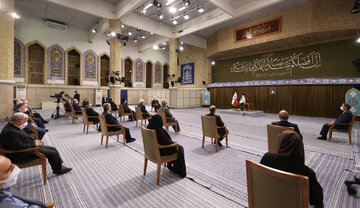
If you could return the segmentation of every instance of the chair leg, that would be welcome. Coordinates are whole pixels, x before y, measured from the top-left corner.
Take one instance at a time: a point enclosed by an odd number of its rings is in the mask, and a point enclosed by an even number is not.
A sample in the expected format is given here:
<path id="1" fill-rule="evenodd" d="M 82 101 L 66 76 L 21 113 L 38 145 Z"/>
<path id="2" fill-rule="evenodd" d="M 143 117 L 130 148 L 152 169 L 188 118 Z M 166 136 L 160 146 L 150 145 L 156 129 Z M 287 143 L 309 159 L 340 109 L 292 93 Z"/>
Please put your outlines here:
<path id="1" fill-rule="evenodd" d="M 119 142 L 119 135 L 117 135 L 117 142 Z"/>
<path id="2" fill-rule="evenodd" d="M 176 127 L 176 135 L 178 132 L 178 128 L 177 121 L 175 125 Z"/>
<path id="3" fill-rule="evenodd" d="M 125 133 L 124 131 L 123 136 L 123 142 L 124 146 L 126 146 Z"/>
<path id="4" fill-rule="evenodd" d="M 101 146 L 103 143 L 103 139 L 104 135 L 102 133 L 101 135 Z"/>
<path id="5" fill-rule="evenodd" d="M 143 126 L 143 119 L 141 119 L 141 126 Z"/>
<path id="6" fill-rule="evenodd" d="M 86 124 L 84 122 L 83 132 L 85 132 L 85 126 Z"/>
<path id="7" fill-rule="evenodd" d="M 218 145 L 218 138 L 216 138 L 215 141 L 216 144 L 214 145 L 216 145 L 215 148 L 215 149 L 217 153 Z"/>
<path id="8" fill-rule="evenodd" d="M 138 120 L 136 120 L 136 126 L 138 126 Z"/>
<path id="9" fill-rule="evenodd" d="M 211 144 L 213 144 L 213 138 L 211 138 Z"/>
<path id="10" fill-rule="evenodd" d="M 106 150 L 108 146 L 108 140 L 109 136 L 107 134 L 106 139 Z"/>
<path id="11" fill-rule="evenodd" d="M 228 135 L 226 133 L 226 146 L 228 149 Z"/>
<path id="12" fill-rule="evenodd" d="M 205 136 L 203 135 L 202 148 L 204 148 L 204 146 Z"/>
<path id="13" fill-rule="evenodd" d="M 87 124 L 87 129 L 86 133 L 88 134 L 89 126 L 89 124 Z"/>
<path id="14" fill-rule="evenodd" d="M 144 171 L 143 175 L 145 176 L 146 174 L 147 164 L 148 160 L 145 156 L 144 158 Z"/>
<path id="15" fill-rule="evenodd" d="M 164 166 L 165 168 L 167 164 L 167 163 L 165 161 Z"/>
<path id="16" fill-rule="evenodd" d="M 347 133 L 349 134 L 349 143 L 351 146 L 351 132 Z"/>
<path id="17" fill-rule="evenodd" d="M 329 132 L 329 141 L 331 141 L 332 137 L 332 129 L 330 129 Z"/>
<path id="18" fill-rule="evenodd" d="M 162 163 L 157 163 L 157 185 L 159 185 L 160 178 L 161 164 Z"/>
<path id="19" fill-rule="evenodd" d="M 48 184 L 47 183 L 47 178 L 46 165 L 46 161 L 43 161 L 42 163 L 42 167 L 43 177 L 44 185 Z"/>

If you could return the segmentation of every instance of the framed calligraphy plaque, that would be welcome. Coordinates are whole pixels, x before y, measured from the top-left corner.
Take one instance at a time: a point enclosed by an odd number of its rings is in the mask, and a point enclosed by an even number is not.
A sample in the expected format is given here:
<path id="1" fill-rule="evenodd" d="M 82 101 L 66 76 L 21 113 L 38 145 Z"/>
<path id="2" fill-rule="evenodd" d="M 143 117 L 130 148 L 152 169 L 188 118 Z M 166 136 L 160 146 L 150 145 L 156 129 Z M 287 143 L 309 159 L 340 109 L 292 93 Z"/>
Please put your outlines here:
<path id="1" fill-rule="evenodd" d="M 181 85 L 194 84 L 194 63 L 190 63 L 186 64 L 182 64 L 181 67 L 181 76 L 182 78 Z"/>
<path id="2" fill-rule="evenodd" d="M 271 19 L 264 22 L 260 23 L 250 26 L 238 29 L 235 30 L 235 42 L 241 41 L 258 37 L 260 37 L 264 36 L 281 32 L 281 16 L 277 18 Z"/>

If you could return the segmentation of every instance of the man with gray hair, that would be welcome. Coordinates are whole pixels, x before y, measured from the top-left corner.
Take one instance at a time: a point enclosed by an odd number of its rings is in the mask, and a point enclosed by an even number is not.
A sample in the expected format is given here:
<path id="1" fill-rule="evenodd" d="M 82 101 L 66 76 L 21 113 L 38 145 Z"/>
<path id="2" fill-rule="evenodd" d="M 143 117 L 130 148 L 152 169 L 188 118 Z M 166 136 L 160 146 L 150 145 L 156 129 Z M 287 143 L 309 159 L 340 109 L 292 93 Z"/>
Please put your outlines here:
<path id="1" fill-rule="evenodd" d="M 149 111 L 147 111 L 145 106 L 144 104 L 144 100 L 142 99 L 140 99 L 140 104 L 139 102 L 138 107 L 142 108 L 141 109 L 141 111 L 143 115 L 142 115 L 144 119 L 148 118 L 150 117 L 150 113 L 147 112 Z"/>
<path id="2" fill-rule="evenodd" d="M 178 121 L 178 119 L 177 121 L 170 112 L 170 111 L 168 107 L 168 103 L 164 100 L 162 102 L 162 107 L 158 110 L 164 110 L 165 112 L 166 117 L 169 118 L 173 118 L 171 119 L 167 119 L 167 123 L 172 123 L 176 122 L 177 124 L 177 132 L 180 132 L 180 127 Z M 175 132 L 176 132 L 176 127 L 174 126 L 172 126 Z"/>
<path id="3" fill-rule="evenodd" d="M 66 173 L 73 169 L 66 167 L 62 165 L 63 162 L 56 148 L 49 146 L 44 146 L 44 141 L 36 140 L 22 130 L 27 126 L 28 116 L 24 113 L 21 112 L 13 114 L 10 118 L 10 122 L 2 130 L 0 134 L 0 142 L 3 148 L 9 150 L 20 150 L 30 148 L 39 147 L 39 152 L 45 155 L 48 160 L 50 164 L 54 174 L 58 174 L 58 175 Z M 26 152 L 22 153 L 6 154 L 5 156 L 9 158 L 13 163 L 22 163 L 30 161 L 34 159 L 38 158 L 34 152 Z"/>

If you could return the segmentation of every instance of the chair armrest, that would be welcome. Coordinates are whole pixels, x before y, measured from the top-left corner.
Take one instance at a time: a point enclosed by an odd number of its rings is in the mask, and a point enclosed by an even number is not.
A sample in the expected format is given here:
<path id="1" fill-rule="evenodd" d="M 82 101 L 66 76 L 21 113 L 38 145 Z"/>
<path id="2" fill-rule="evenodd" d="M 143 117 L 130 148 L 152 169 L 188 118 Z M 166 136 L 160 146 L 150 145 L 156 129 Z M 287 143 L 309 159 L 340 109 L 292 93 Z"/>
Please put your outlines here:
<path id="1" fill-rule="evenodd" d="M 109 127 L 110 126 L 111 127 L 118 126 L 122 127 L 122 125 L 120 124 L 107 124 L 105 125 Z"/>
<path id="2" fill-rule="evenodd" d="M 54 202 L 50 202 L 46 204 L 46 208 L 53 208 L 54 206 Z"/>
<path id="3" fill-rule="evenodd" d="M 81 112 L 82 114 L 82 111 L 78 111 L 74 110 L 74 112 Z"/>
<path id="4" fill-rule="evenodd" d="M 99 116 L 86 116 L 89 118 L 99 118 Z"/>
<path id="5" fill-rule="evenodd" d="M 38 140 L 38 133 L 34 128 L 34 126 L 27 126 L 23 129 L 27 128 L 32 130 L 31 131 L 35 134 L 36 140 Z"/>
<path id="6" fill-rule="evenodd" d="M 143 114 L 149 114 L 150 116 L 150 113 L 146 113 L 140 112 Z"/>
<path id="7" fill-rule="evenodd" d="M 225 128 L 226 130 L 226 126 L 217 127 L 219 126 L 216 127 L 219 128 Z"/>
<path id="8" fill-rule="evenodd" d="M 35 147 L 31 148 L 28 148 L 20 150 L 11 150 L 1 149 L 1 153 L 2 152 L 6 154 L 17 153 L 29 152 L 34 151 L 38 151 L 39 149 L 39 147 Z"/>
<path id="9" fill-rule="evenodd" d="M 174 144 L 166 145 L 159 145 L 159 148 L 163 148 L 176 147 L 177 151 L 179 151 L 179 144 L 177 143 L 172 143 Z"/>
<path id="10" fill-rule="evenodd" d="M 177 119 L 174 117 L 166 117 L 166 119 L 170 119 L 175 120 Z"/>
<path id="11" fill-rule="evenodd" d="M 349 125 L 350 127 L 351 123 L 334 123 L 333 126 L 338 125 Z"/>

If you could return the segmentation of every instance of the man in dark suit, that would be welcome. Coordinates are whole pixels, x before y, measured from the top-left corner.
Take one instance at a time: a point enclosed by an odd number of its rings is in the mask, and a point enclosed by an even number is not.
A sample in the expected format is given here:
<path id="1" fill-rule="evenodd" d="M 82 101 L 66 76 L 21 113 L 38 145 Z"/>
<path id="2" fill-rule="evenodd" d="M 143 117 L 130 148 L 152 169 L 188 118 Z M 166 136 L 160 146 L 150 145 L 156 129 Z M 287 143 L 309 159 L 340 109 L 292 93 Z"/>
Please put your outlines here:
<path id="1" fill-rule="evenodd" d="M 102 99 L 102 106 L 106 103 L 108 103 L 109 102 L 107 97 L 104 95 Z"/>
<path id="2" fill-rule="evenodd" d="M 113 111 L 117 111 L 118 109 L 118 107 L 116 103 L 114 102 L 112 97 L 110 97 L 109 102 L 111 106 L 111 110 Z"/>
<path id="3" fill-rule="evenodd" d="M 45 126 L 43 122 L 40 118 L 33 117 L 28 106 L 25 102 L 23 102 L 18 105 L 16 113 L 17 112 L 22 112 L 26 114 L 35 122 L 38 127 L 46 129 L 45 128 Z"/>
<path id="4" fill-rule="evenodd" d="M 212 105 L 209 108 L 210 113 L 205 116 L 211 116 L 216 118 L 216 123 L 218 127 L 224 127 L 224 124 L 220 117 L 220 116 L 215 114 L 216 112 L 216 106 Z M 218 141 L 218 145 L 220 146 L 224 146 L 221 143 L 221 142 L 225 136 L 227 133 L 228 135 L 228 129 L 227 131 L 226 127 L 224 128 L 218 128 L 218 133 L 220 137 Z"/>
<path id="5" fill-rule="evenodd" d="M 147 110 L 146 109 L 146 108 L 144 104 L 144 100 L 142 99 L 141 98 L 139 105 L 137 106 L 141 108 L 141 112 L 143 113 L 142 117 L 143 115 L 143 118 L 147 118 L 150 117 L 150 112 L 149 114 Z"/>
<path id="6" fill-rule="evenodd" d="M 75 111 L 75 114 L 79 115 L 83 113 L 82 112 L 81 108 L 78 104 L 78 100 L 77 99 L 73 99 L 73 104 L 72 104 Z"/>
<path id="7" fill-rule="evenodd" d="M 133 113 L 131 114 L 135 117 L 133 119 L 132 116 L 129 116 L 129 118 L 132 122 L 132 120 L 136 120 L 136 113 L 130 109 L 127 103 L 127 101 L 124 97 L 122 100 L 122 105 L 125 113 Z"/>
<path id="8" fill-rule="evenodd" d="M 27 126 L 33 126 L 34 130 L 36 130 L 38 133 L 38 139 L 41 140 L 43 140 L 42 139 L 47 131 L 48 131 L 47 129 L 37 126 L 37 124 L 33 124 L 30 119 L 27 122 Z M 24 113 L 29 117 L 31 116 L 26 113 L 27 112 L 29 112 L 26 109 L 26 104 L 24 103 L 20 103 L 17 108 L 17 111 L 15 113 L 23 112 Z M 27 134 L 31 134 L 33 133 L 31 129 L 29 128 L 24 129 L 24 130 Z"/>
<path id="9" fill-rule="evenodd" d="M 344 102 L 340 108 L 343 112 L 338 118 L 330 123 L 328 123 L 324 124 L 321 130 L 320 134 L 321 136 L 316 139 L 324 140 L 328 139 L 326 138 L 330 127 L 336 123 L 350 123 L 352 120 L 353 113 L 350 111 L 351 106 L 349 104 L 345 103 Z M 334 129 L 342 130 L 346 131 L 347 130 L 349 126 L 347 125 L 335 125 Z"/>
<path id="10" fill-rule="evenodd" d="M 12 208 L 27 207 L 46 208 L 46 205 L 44 204 L 40 201 L 32 199 L 28 199 L 11 192 L 11 186 L 15 185 L 17 181 L 16 179 L 21 171 L 16 165 L 12 164 L 10 160 L 4 156 L 1 155 L 0 158 L 0 207 Z"/>
<path id="11" fill-rule="evenodd" d="M 17 109 L 17 105 L 21 103 L 22 102 L 21 99 L 17 98 L 16 97 L 13 101 L 14 107 L 13 106 L 13 110 L 15 113 Z"/>
<path id="12" fill-rule="evenodd" d="M 73 98 L 78 100 L 79 103 L 80 101 L 80 93 L 79 95 L 78 91 L 74 91 L 74 93 L 75 93 Z"/>
<path id="13" fill-rule="evenodd" d="M 152 107 L 155 109 L 155 112 L 161 107 L 159 102 L 156 97 L 156 95 L 153 100 L 151 102 Z"/>
<path id="14" fill-rule="evenodd" d="M 64 109 L 68 112 L 71 112 L 71 108 L 72 104 L 71 101 L 71 97 L 67 97 L 66 101 L 67 100 L 65 103 L 65 108 L 67 109 Z"/>
<path id="15" fill-rule="evenodd" d="M 99 114 L 91 107 L 91 103 L 89 101 L 85 101 L 84 103 L 86 112 L 87 114 L 87 116 L 99 116 Z M 88 118 L 88 120 L 95 123 L 95 124 L 99 123 L 99 119 L 97 118 Z"/>
<path id="16" fill-rule="evenodd" d="M 111 114 L 111 107 L 110 103 L 105 103 L 103 107 L 104 111 L 103 115 L 105 116 L 106 122 L 108 124 L 119 124 L 118 120 Z M 127 128 L 123 126 L 122 127 L 125 131 L 125 138 L 127 143 L 135 141 L 136 139 L 131 137 L 130 130 Z M 121 130 L 121 127 L 119 126 L 110 126 L 112 127 L 108 127 L 108 131 L 117 131 Z"/>
<path id="17" fill-rule="evenodd" d="M 178 121 L 178 119 L 177 121 L 170 112 L 170 110 L 169 110 L 167 102 L 165 100 L 163 101 L 162 102 L 162 107 L 159 108 L 159 110 L 164 110 L 165 112 L 166 117 L 174 118 L 174 119 L 167 119 L 167 123 L 171 123 L 176 122 L 177 124 L 177 132 L 180 132 L 180 127 Z M 175 131 L 176 131 L 176 127 L 174 126 L 172 126 L 174 130 Z"/>
<path id="18" fill-rule="evenodd" d="M 28 107 L 29 111 L 29 112 L 31 115 L 31 116 L 42 120 L 40 121 L 45 124 L 49 122 L 50 121 L 45 120 L 40 114 L 40 113 L 37 112 L 32 110 L 30 107 Z M 27 99 L 25 98 L 23 98 L 22 101 L 23 102 L 28 106 L 29 106 L 29 105 Z"/>
<path id="19" fill-rule="evenodd" d="M 28 148 L 39 147 L 39 152 L 45 155 L 48 160 L 50 164 L 54 174 L 63 174 L 72 170 L 71 168 L 68 168 L 62 165 L 63 162 L 56 148 L 49 146 L 44 146 L 44 141 L 39 140 L 35 140 L 22 130 L 27 125 L 28 117 L 25 113 L 14 113 L 10 118 L 10 122 L 2 130 L 0 134 L 0 141 L 3 148 L 9 150 L 20 150 Z M 13 163 L 22 163 L 30 161 L 37 158 L 34 152 L 27 152 L 23 153 L 19 153 L 9 154 L 4 155 L 9 158 Z"/>
<path id="20" fill-rule="evenodd" d="M 295 132 L 297 132 L 300 136 L 302 139 L 302 136 L 298 127 L 297 124 L 296 124 L 289 122 L 288 121 L 289 115 L 287 111 L 283 110 L 282 109 L 279 113 L 279 117 L 280 121 L 273 122 L 270 124 L 274 125 L 286 127 L 290 127 L 294 128 Z"/>

